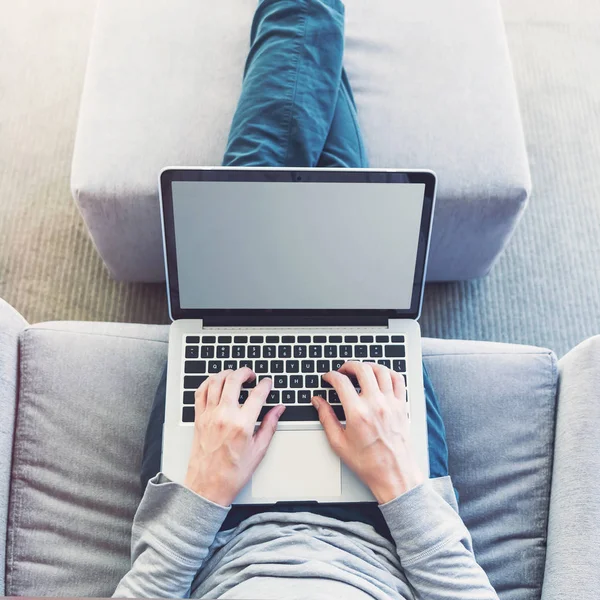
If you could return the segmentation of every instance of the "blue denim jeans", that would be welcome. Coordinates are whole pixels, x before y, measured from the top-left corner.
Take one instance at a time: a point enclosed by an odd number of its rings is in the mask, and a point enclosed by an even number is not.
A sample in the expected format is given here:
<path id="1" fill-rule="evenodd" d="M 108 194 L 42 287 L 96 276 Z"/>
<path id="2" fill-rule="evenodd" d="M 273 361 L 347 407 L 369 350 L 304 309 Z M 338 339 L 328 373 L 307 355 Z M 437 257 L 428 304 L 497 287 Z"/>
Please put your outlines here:
<path id="1" fill-rule="evenodd" d="M 348 78 L 342 65 L 344 41 L 344 5 L 338 0 L 260 0 L 251 28 L 250 51 L 246 62 L 241 94 L 233 120 L 223 161 L 224 166 L 293 166 L 359 168 L 368 166 L 355 103 Z M 295 512 L 309 511 L 346 521 L 360 521 L 370 524 L 380 533 L 391 540 L 389 530 L 376 503 L 338 504 L 295 503 L 282 506 L 258 505 L 232 507 L 221 529 L 234 527 L 247 517 L 263 511 Z M 444 425 L 437 400 L 428 373 L 423 365 L 427 411 L 430 478 L 448 475 L 448 455 Z M 151 413 L 146 436 L 141 476 L 143 491 L 149 481 L 160 469 L 166 378 L 165 368 Z"/>

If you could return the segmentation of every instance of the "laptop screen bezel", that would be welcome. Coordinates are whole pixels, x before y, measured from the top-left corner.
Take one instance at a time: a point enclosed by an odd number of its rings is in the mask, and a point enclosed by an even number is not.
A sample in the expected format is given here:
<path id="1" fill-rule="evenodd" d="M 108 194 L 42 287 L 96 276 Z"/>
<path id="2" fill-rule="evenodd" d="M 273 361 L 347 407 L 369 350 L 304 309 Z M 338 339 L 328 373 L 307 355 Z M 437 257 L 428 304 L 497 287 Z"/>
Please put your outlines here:
<path id="1" fill-rule="evenodd" d="M 277 317 L 279 322 L 283 319 L 307 318 L 347 318 L 374 317 L 383 319 L 398 318 L 417 319 L 420 315 L 435 201 L 436 177 L 432 171 L 423 170 L 375 169 L 333 169 L 241 167 L 167 167 L 159 174 L 159 195 L 161 215 L 169 313 L 172 320 L 186 319 L 243 318 L 260 318 L 268 321 L 268 317 Z M 425 190 L 411 303 L 409 309 L 197 309 L 181 308 L 180 303 L 172 190 L 172 183 L 177 181 L 189 181 L 268 182 L 272 181 L 296 183 L 313 182 L 336 183 L 368 183 L 372 182 L 393 184 L 419 183 L 425 185 Z"/>

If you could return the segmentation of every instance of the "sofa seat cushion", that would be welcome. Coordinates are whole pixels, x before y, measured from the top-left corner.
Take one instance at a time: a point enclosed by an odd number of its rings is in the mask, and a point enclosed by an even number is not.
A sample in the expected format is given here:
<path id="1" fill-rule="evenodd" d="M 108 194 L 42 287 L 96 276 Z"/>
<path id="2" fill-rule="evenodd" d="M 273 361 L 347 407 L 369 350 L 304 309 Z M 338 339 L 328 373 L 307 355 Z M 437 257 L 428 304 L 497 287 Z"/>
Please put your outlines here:
<path id="1" fill-rule="evenodd" d="M 346 33 L 345 64 L 354 91 L 371 166 L 379 168 L 425 168 L 437 171 L 439 184 L 428 271 L 428 280 L 466 279 L 485 275 L 509 239 L 528 197 L 530 180 L 523 133 L 499 0 L 428 0 L 417 2 L 346 0 Z M 243 71 L 249 45 L 250 25 L 258 0 L 239 0 L 234 4 L 209 0 L 99 0 L 80 109 L 70 185 L 97 248 L 114 278 L 153 282 L 165 278 L 157 187 L 158 172 L 171 165 L 220 165 L 241 87 Z"/>
<path id="2" fill-rule="evenodd" d="M 74 323 L 51 323 L 30 327 L 21 334 L 20 392 L 15 435 L 7 553 L 6 595 L 45 596 L 110 596 L 129 565 L 131 523 L 140 498 L 139 474 L 146 423 L 167 354 L 167 328 L 162 326 Z M 488 343 L 424 340 L 425 360 L 438 393 L 448 435 L 451 475 L 460 494 L 461 513 L 472 533 L 476 555 L 503 599 L 520 600 L 538 598 L 543 572 L 556 391 L 556 366 L 553 354 L 540 348 Z"/>

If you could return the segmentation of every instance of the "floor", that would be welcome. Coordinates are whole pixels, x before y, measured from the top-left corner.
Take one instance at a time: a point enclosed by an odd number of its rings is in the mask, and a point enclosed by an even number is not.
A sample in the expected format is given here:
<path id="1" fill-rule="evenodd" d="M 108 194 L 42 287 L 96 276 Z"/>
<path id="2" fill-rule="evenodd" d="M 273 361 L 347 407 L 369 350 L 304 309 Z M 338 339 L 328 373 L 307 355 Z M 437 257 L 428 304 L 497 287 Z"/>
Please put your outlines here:
<path id="1" fill-rule="evenodd" d="M 428 285 L 421 323 L 425 336 L 523 343 L 550 347 L 560 356 L 585 338 L 600 333 L 600 74 L 600 4 L 595 0 L 501 0 L 521 106 L 534 187 L 530 204 L 510 245 L 488 277 L 472 282 Z M 108 278 L 89 238 L 69 191 L 69 172 L 78 109 L 96 0 L 0 0 L 0 172 L 0 296 L 17 308 L 30 322 L 61 319 L 99 320 L 159 323 L 167 322 L 164 286 L 115 283 Z"/>

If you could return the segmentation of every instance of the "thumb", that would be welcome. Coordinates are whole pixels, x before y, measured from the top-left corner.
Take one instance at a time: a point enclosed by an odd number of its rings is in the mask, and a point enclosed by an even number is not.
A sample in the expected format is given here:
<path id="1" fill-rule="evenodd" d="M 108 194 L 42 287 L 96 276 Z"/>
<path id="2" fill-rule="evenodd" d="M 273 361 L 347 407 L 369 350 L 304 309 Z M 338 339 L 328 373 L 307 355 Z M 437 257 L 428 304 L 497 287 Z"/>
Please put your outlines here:
<path id="1" fill-rule="evenodd" d="M 281 415 L 285 411 L 285 406 L 279 405 L 269 411 L 263 419 L 259 427 L 254 436 L 255 445 L 258 462 L 260 462 L 266 453 L 274 434 L 275 434 L 278 422 Z"/>
<path id="2" fill-rule="evenodd" d="M 313 406 L 317 409 L 320 421 L 324 429 L 325 433 L 332 448 L 339 456 L 344 440 L 344 430 L 335 413 L 328 402 L 316 396 L 311 399 Z"/>

